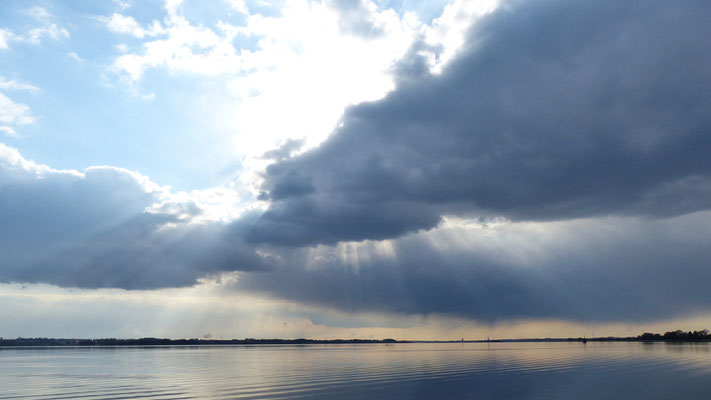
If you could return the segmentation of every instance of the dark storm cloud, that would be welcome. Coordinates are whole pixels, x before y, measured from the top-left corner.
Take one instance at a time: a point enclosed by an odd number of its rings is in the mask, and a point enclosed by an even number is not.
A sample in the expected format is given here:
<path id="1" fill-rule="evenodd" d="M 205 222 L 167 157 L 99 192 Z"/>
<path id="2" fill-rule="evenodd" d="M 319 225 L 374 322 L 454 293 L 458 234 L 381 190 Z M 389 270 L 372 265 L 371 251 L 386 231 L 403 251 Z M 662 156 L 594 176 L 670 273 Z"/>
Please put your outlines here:
<path id="1" fill-rule="evenodd" d="M 509 224 L 497 228 L 474 230 L 446 228 L 392 240 L 393 255 L 389 256 L 378 249 L 379 243 L 364 243 L 354 249 L 346 245 L 332 248 L 321 246 L 318 251 L 295 249 L 282 255 L 291 262 L 268 273 L 244 274 L 238 281 L 239 289 L 265 292 L 277 297 L 352 312 L 390 312 L 406 314 L 443 314 L 491 322 L 514 319 L 558 319 L 601 322 L 618 321 L 650 321 L 707 311 L 711 305 L 708 288 L 711 284 L 711 271 L 708 267 L 711 251 L 707 239 L 710 233 L 711 212 L 660 220 L 641 220 L 634 218 L 609 218 L 601 221 L 583 220 L 542 224 Z"/>
<path id="2" fill-rule="evenodd" d="M 130 289 L 188 286 L 196 283 L 198 278 L 223 271 L 264 269 L 266 258 L 256 255 L 252 246 L 241 245 L 239 226 L 216 223 L 188 224 L 187 220 L 202 213 L 197 205 L 189 201 L 172 201 L 145 177 L 120 169 L 108 167 L 91 167 L 83 173 L 53 170 L 24 160 L 16 151 L 0 144 L 0 265 L 0 282 L 48 283 L 68 287 L 84 287 L 88 288 L 111 287 Z"/>
<path id="3" fill-rule="evenodd" d="M 711 306 L 706 290 L 711 284 L 711 272 L 708 268 L 711 213 L 706 212 L 665 219 L 616 218 L 579 220 L 545 224 L 506 224 L 495 228 L 462 229 L 455 226 L 403 237 L 388 243 L 290 248 L 263 245 L 257 249 L 240 241 L 259 216 L 250 214 L 231 224 L 188 224 L 183 221 L 200 213 L 200 208 L 190 202 L 166 201 L 162 192 L 138 175 L 110 167 L 90 168 L 82 175 L 24 163 L 15 151 L 9 158 L 0 145 L 0 254 L 0 282 L 48 283 L 67 287 L 145 289 L 194 285 L 199 278 L 227 271 L 245 271 L 238 281 L 238 289 L 346 311 L 395 312 L 406 314 L 447 314 L 488 321 L 516 318 L 558 318 L 589 321 L 648 320 L 704 310 Z"/>
<path id="4" fill-rule="evenodd" d="M 515 220 L 554 220 L 607 215 L 663 217 L 708 209 L 711 202 L 711 90 L 711 26 L 708 22 L 711 4 L 704 1 L 671 2 L 655 0 L 642 2 L 542 0 L 509 2 L 471 28 L 465 48 L 441 75 L 401 80 L 398 89 L 382 100 L 348 108 L 341 125 L 321 147 L 267 168 L 263 199 L 270 199 L 270 207 L 247 237 L 252 242 L 297 245 L 386 238 L 437 226 L 442 215 L 473 213 L 482 216 L 503 216 Z M 407 70 L 422 63 L 414 58 L 400 63 Z"/>

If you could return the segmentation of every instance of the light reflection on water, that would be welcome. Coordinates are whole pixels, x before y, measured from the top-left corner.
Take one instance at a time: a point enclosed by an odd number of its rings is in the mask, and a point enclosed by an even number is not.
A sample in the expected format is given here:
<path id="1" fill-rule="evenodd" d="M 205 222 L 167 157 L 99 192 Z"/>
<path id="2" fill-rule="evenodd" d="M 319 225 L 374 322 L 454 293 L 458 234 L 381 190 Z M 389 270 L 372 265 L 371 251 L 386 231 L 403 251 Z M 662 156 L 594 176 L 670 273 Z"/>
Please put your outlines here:
<path id="1" fill-rule="evenodd" d="M 0 399 L 266 399 L 289 398 L 359 399 L 434 399 L 438 398 L 517 399 L 627 399 L 711 398 L 711 344 L 619 343 L 508 343 L 333 345 L 202 347 L 102 348 L 0 348 Z"/>

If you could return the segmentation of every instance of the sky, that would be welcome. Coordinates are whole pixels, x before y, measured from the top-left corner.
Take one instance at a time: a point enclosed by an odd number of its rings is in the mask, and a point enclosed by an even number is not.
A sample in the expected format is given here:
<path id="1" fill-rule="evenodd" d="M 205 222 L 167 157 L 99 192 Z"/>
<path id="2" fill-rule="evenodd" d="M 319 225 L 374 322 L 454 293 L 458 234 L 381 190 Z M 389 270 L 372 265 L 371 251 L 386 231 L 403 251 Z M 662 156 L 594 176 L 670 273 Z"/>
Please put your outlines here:
<path id="1" fill-rule="evenodd" d="M 517 0 L 439 0 L 435 1 L 307 0 L 23 1 L 0 2 L 0 305 L 0 337 L 264 337 L 453 339 L 636 335 L 646 331 L 711 328 L 711 156 L 711 42 L 710 5 L 707 1 Z"/>

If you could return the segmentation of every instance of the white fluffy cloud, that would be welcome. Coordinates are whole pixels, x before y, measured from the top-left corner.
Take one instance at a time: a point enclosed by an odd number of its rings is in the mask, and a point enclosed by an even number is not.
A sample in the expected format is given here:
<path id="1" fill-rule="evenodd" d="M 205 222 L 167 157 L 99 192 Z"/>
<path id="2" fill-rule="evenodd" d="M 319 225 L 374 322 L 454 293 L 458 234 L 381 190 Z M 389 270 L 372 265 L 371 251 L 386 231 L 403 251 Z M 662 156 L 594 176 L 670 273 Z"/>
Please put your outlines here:
<path id="1" fill-rule="evenodd" d="M 173 71 L 212 75 L 224 73 L 237 73 L 241 70 L 239 56 L 231 42 L 234 36 L 226 35 L 220 35 L 211 29 L 201 26 L 192 25 L 184 16 L 180 15 L 172 8 L 168 8 L 163 27 L 160 22 L 156 21 L 149 28 L 142 28 L 133 17 L 114 14 L 110 17 L 101 18 L 110 30 L 117 33 L 128 34 L 138 38 L 151 37 L 159 37 L 145 42 L 141 54 L 132 53 L 119 56 L 113 64 L 112 68 L 116 71 L 128 74 L 133 81 L 139 80 L 147 68 L 165 67 Z"/>
<path id="2" fill-rule="evenodd" d="M 40 89 L 30 83 L 13 80 L 8 80 L 2 76 L 0 76 L 0 89 L 7 90 L 22 90 L 32 92 L 36 92 Z"/>
<path id="3" fill-rule="evenodd" d="M 134 18 L 115 13 L 108 17 L 100 17 L 99 20 L 104 23 L 105 23 L 108 29 L 115 33 L 132 35 L 137 38 L 142 38 L 148 36 L 152 37 L 164 32 L 164 29 L 158 21 L 154 21 L 150 27 L 146 29 L 142 28 Z"/>
<path id="4" fill-rule="evenodd" d="M 27 35 L 26 40 L 33 44 L 39 44 L 44 37 L 54 40 L 60 40 L 66 38 L 70 36 L 69 32 L 64 28 L 61 27 L 56 24 L 47 24 L 49 25 L 34 28 L 29 31 Z"/>
<path id="5" fill-rule="evenodd" d="M 22 10 L 21 13 L 34 19 L 38 21 L 50 21 L 53 17 L 52 15 L 45 7 L 35 6 Z"/>
<path id="6" fill-rule="evenodd" d="M 0 125 L 0 131 L 1 133 L 2 131 L 5 136 L 14 137 L 18 136 L 17 133 L 12 127 Z"/>
<path id="7" fill-rule="evenodd" d="M 10 41 L 16 40 L 16 36 L 10 31 L 5 29 L 0 29 L 0 49 L 8 49 Z"/>
<path id="8" fill-rule="evenodd" d="M 37 45 L 41 43 L 43 39 L 60 40 L 68 38 L 71 34 L 63 27 L 54 22 L 54 16 L 44 8 L 40 7 L 33 7 L 19 12 L 36 21 L 40 25 L 35 25 L 23 33 L 16 33 L 6 29 L 0 28 L 0 49 L 8 49 L 11 42 L 23 42 Z"/>
<path id="9" fill-rule="evenodd" d="M 14 101 L 0 91 L 0 131 L 6 136 L 15 137 L 17 133 L 13 125 L 26 125 L 35 121 L 28 106 Z M 36 92 L 40 90 L 37 87 L 29 83 L 13 80 L 8 80 L 0 75 L 0 89 L 4 90 L 13 91 L 19 90 L 31 92 Z"/>
<path id="10" fill-rule="evenodd" d="M 67 57 L 68 57 L 73 60 L 80 63 L 84 61 L 84 59 L 79 56 L 76 52 L 69 52 L 68 54 L 67 52 Z"/>
<path id="11" fill-rule="evenodd" d="M 34 121 L 34 117 L 31 115 L 29 107 L 23 104 L 15 102 L 4 94 L 0 92 L 0 124 L 20 125 L 29 124 Z"/>
<path id="12" fill-rule="evenodd" d="M 245 0 L 225 0 L 230 7 L 235 10 L 243 14 L 247 14 L 249 13 L 249 9 L 247 5 Z"/>

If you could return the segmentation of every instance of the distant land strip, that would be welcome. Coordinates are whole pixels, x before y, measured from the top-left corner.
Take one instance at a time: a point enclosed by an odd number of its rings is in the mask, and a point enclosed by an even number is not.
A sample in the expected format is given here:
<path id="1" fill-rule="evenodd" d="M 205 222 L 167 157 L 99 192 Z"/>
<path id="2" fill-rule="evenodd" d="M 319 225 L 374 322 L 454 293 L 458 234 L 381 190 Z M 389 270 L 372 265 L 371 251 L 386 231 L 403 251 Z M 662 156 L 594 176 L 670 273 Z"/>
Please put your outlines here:
<path id="1" fill-rule="evenodd" d="M 708 330 L 684 332 L 680 330 L 666 332 L 665 334 L 647 333 L 632 337 L 614 337 L 542 338 L 515 339 L 451 340 L 410 340 L 382 339 L 309 339 L 305 338 L 293 339 L 257 339 L 253 338 L 237 339 L 174 339 L 149 337 L 133 339 L 104 338 L 100 339 L 37 338 L 22 338 L 10 339 L 0 338 L 0 347 L 51 347 L 74 346 L 223 346 L 246 345 L 288 345 L 311 344 L 380 344 L 403 343 L 482 343 L 513 342 L 650 342 L 658 341 L 667 342 L 711 342 L 711 337 Z"/>

